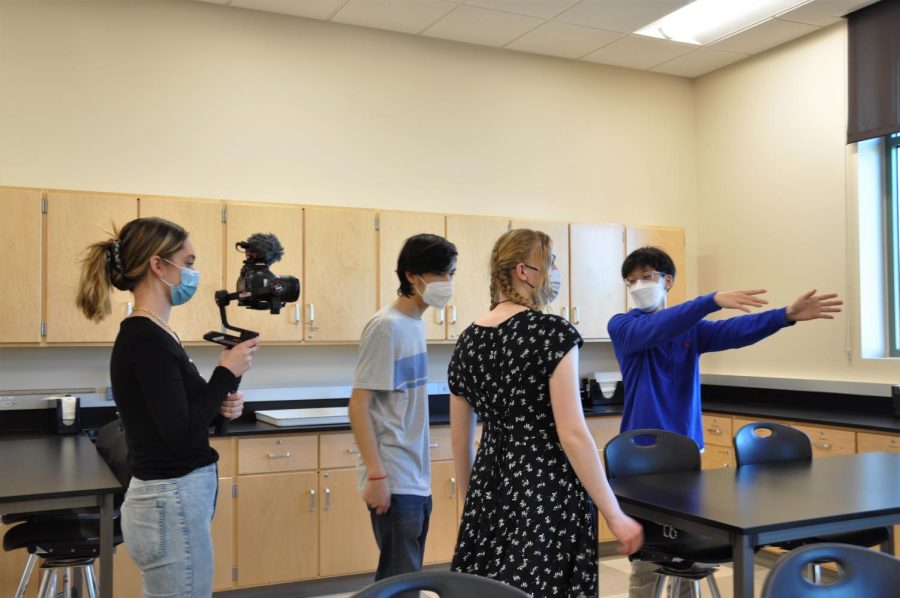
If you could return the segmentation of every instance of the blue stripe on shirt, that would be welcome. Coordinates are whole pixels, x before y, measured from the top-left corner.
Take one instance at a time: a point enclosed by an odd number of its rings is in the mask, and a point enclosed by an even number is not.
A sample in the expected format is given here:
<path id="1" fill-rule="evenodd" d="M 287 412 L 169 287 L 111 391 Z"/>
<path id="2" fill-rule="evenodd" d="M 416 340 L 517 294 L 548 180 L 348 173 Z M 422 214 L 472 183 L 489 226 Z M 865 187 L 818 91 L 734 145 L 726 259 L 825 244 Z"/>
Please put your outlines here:
<path id="1" fill-rule="evenodd" d="M 394 361 L 394 372 L 393 376 L 394 388 L 397 390 L 406 390 L 427 384 L 427 353 L 420 353 L 415 355 Z"/>

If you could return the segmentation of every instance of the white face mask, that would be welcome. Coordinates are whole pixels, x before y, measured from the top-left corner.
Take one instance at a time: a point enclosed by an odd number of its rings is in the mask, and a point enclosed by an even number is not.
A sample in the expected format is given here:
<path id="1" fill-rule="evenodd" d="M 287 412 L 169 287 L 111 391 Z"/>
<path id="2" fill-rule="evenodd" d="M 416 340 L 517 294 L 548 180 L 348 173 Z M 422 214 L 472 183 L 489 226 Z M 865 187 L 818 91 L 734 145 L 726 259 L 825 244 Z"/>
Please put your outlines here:
<path id="1" fill-rule="evenodd" d="M 554 302 L 558 297 L 561 288 L 562 280 L 562 275 L 559 269 L 554 268 L 550 270 L 549 282 L 551 291 L 548 303 Z"/>
<path id="2" fill-rule="evenodd" d="M 664 301 L 666 294 L 664 277 L 661 277 L 657 282 L 641 280 L 635 283 L 629 292 L 634 306 L 644 312 L 649 313 L 655 311 Z"/>
<path id="3" fill-rule="evenodd" d="M 426 283 L 421 277 L 417 277 L 425 286 L 425 290 L 421 292 L 422 300 L 428 305 L 436 309 L 443 309 L 449 302 L 453 295 L 453 280 L 441 281 L 434 281 Z"/>

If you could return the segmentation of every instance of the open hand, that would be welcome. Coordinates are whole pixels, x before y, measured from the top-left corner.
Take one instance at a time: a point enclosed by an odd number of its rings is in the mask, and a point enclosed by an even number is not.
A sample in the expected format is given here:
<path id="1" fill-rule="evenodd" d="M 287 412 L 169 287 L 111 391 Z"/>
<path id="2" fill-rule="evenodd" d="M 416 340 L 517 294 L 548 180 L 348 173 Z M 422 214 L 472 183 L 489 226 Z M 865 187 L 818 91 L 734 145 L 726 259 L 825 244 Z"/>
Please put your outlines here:
<path id="1" fill-rule="evenodd" d="M 833 319 L 832 313 L 839 313 L 843 310 L 838 306 L 844 305 L 842 300 L 836 299 L 839 296 L 835 293 L 816 295 L 816 288 L 800 296 L 786 311 L 786 316 L 788 320 L 793 322 L 810 320 L 815 319 Z"/>
<path id="2" fill-rule="evenodd" d="M 738 309 L 745 312 L 750 313 L 751 308 L 761 307 L 769 303 L 768 301 L 758 296 L 765 293 L 766 289 L 758 289 L 754 290 L 740 290 L 724 292 L 717 292 L 714 296 L 714 300 L 719 307 L 723 308 Z"/>
<path id="3" fill-rule="evenodd" d="M 225 418 L 229 420 L 234 420 L 241 416 L 242 414 L 244 402 L 243 393 L 240 391 L 236 391 L 228 394 L 225 400 L 220 407 L 219 413 Z"/>

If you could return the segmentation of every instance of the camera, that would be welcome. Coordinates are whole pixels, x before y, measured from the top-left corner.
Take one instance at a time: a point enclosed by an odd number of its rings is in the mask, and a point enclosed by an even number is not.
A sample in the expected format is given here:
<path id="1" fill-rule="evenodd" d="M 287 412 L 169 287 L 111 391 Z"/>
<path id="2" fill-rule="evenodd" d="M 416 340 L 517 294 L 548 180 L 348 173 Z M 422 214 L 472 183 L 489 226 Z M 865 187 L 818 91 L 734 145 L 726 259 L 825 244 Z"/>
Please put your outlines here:
<path id="1" fill-rule="evenodd" d="M 235 244 L 236 250 L 246 255 L 237 282 L 238 305 L 258 310 L 268 309 L 273 314 L 278 314 L 284 303 L 296 301 L 300 293 L 300 281 L 294 276 L 277 276 L 268 268 L 284 256 L 284 248 L 274 234 L 257 233 Z"/>
<path id="2" fill-rule="evenodd" d="M 284 256 L 284 248 L 275 235 L 267 233 L 255 233 L 245 241 L 240 241 L 235 244 L 235 250 L 246 254 L 236 285 L 237 291 L 231 294 L 226 290 L 215 291 L 215 301 L 219 308 L 223 332 L 210 331 L 204 335 L 204 339 L 230 348 L 242 342 L 258 336 L 257 332 L 233 326 L 228 323 L 225 309 L 233 300 L 237 300 L 239 306 L 257 310 L 268 310 L 273 314 L 278 314 L 285 303 L 296 301 L 300 294 L 300 281 L 294 276 L 276 276 L 269 267 Z M 241 333 L 237 336 L 225 333 L 225 329 Z"/>

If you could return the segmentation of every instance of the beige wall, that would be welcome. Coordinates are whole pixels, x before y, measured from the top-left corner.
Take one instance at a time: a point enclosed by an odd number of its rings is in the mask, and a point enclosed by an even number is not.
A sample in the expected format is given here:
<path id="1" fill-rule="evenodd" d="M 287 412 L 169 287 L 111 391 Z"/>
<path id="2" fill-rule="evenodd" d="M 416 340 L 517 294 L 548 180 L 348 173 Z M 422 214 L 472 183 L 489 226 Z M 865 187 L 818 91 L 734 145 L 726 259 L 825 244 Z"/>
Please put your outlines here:
<path id="1" fill-rule="evenodd" d="M 846 188 L 853 183 L 847 177 L 846 126 L 846 28 L 841 24 L 696 80 L 699 205 L 698 282 L 699 292 L 739 288 L 767 288 L 773 305 L 786 305 L 807 288 L 838 292 L 851 302 L 848 311 L 833 321 L 804 322 L 753 347 L 703 357 L 702 369 L 706 373 L 898 383 L 897 361 L 859 359 L 854 299 L 857 290 L 852 209 L 848 209 Z"/>
<path id="2" fill-rule="evenodd" d="M 575 220 L 682 226 L 688 230 L 687 269 L 692 273 L 697 232 L 694 97 L 692 83 L 685 79 L 192 2 L 2 0 L 0 10 L 0 185 L 15 185 Z M 107 351 L 100 349 L 0 350 L 0 388 L 72 385 L 74 379 L 105 385 Z M 259 360 L 246 385 L 330 383 L 345 384 L 355 358 L 355 348 L 271 349 L 269 361 Z M 589 371 L 614 365 L 608 344 L 587 346 L 581 370 Z M 431 375 L 442 379 L 449 349 L 435 348 Z M 212 349 L 197 348 L 201 361 L 211 366 L 215 361 Z"/>

